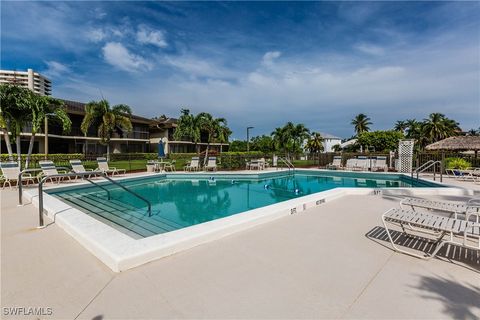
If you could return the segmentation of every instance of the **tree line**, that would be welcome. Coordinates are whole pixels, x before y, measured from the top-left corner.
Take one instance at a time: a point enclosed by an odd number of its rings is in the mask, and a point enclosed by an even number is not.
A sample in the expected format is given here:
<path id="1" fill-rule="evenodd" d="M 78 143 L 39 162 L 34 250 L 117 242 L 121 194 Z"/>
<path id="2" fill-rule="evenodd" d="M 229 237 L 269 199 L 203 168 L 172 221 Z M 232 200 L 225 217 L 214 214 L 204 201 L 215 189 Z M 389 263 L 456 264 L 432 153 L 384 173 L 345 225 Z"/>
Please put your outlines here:
<path id="1" fill-rule="evenodd" d="M 0 89 L 0 130 L 3 134 L 10 160 L 14 160 L 11 137 L 15 141 L 18 164 L 21 164 L 21 140 L 20 134 L 30 127 L 31 134 L 25 164 L 28 169 L 33 149 L 35 137 L 38 133 L 45 132 L 46 119 L 60 124 L 64 133 L 70 132 L 72 123 L 67 111 L 65 104 L 62 100 L 56 99 L 49 96 L 43 96 L 35 93 L 29 89 L 12 84 L 1 84 Z M 86 137 L 90 128 L 96 128 L 100 143 L 107 146 L 107 158 L 109 155 L 109 143 L 114 133 L 124 135 L 132 131 L 131 116 L 131 108 L 127 105 L 122 104 L 111 107 L 108 101 L 104 99 L 99 101 L 91 101 L 85 105 L 85 115 L 81 124 L 81 130 Z"/>

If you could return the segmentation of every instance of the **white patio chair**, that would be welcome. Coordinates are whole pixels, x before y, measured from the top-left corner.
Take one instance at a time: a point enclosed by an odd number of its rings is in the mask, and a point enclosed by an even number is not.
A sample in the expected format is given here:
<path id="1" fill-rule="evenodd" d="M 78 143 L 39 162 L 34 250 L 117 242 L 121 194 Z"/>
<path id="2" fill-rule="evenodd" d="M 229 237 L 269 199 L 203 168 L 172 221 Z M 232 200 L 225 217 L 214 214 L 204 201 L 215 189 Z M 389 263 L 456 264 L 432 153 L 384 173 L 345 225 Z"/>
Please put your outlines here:
<path id="1" fill-rule="evenodd" d="M 375 162 L 372 166 L 372 171 L 388 171 L 387 158 L 386 156 L 377 156 Z"/>
<path id="2" fill-rule="evenodd" d="M 342 168 L 342 157 L 340 156 L 335 156 L 334 155 L 333 160 L 330 164 L 327 165 L 327 169 L 338 169 Z"/>
<path id="3" fill-rule="evenodd" d="M 450 218 L 444 216 L 433 214 L 393 208 L 385 212 L 382 216 L 382 221 L 389 239 L 394 250 L 415 257 L 423 259 L 430 259 L 436 256 L 440 249 L 446 244 L 450 244 L 473 249 L 480 250 L 480 223 L 460 219 Z M 394 242 L 391 231 L 387 225 L 398 225 L 406 236 L 410 234 L 405 230 L 412 230 L 435 238 L 426 238 L 427 241 L 432 242 L 437 246 L 431 254 L 425 254 L 421 255 L 399 248 Z M 443 240 L 445 236 L 448 236 L 448 240 Z"/>
<path id="4" fill-rule="evenodd" d="M 369 165 L 369 160 L 368 158 L 363 156 L 359 156 L 358 158 L 357 156 L 357 160 L 355 165 L 354 170 L 361 171 L 368 171 Z"/>
<path id="5" fill-rule="evenodd" d="M 72 167 L 72 171 L 75 173 L 92 173 L 87 176 L 89 178 L 91 178 L 92 175 L 95 175 L 95 173 L 93 169 L 85 169 L 81 161 L 82 160 L 75 159 L 73 160 L 69 160 L 70 164 Z M 77 178 L 76 176 L 75 178 Z"/>
<path id="6" fill-rule="evenodd" d="M 42 170 L 42 171 L 39 176 L 39 179 L 44 177 L 53 176 L 51 175 L 65 174 L 69 172 L 65 169 L 61 169 L 59 171 L 53 162 L 54 161 L 47 160 L 42 160 L 44 161 L 39 161 L 39 164 Z M 70 182 L 71 181 L 71 177 L 70 176 L 62 177 L 56 176 L 58 177 L 51 177 L 46 179 L 45 181 L 55 182 L 59 183 L 67 178 Z"/>
<path id="7" fill-rule="evenodd" d="M 352 159 L 347 159 L 345 168 L 348 170 L 354 170 L 357 166 L 357 159 L 355 158 L 350 158 Z"/>
<path id="8" fill-rule="evenodd" d="M 0 168 L 2 172 L 0 178 L 3 182 L 2 188 L 5 188 L 6 184 L 8 184 L 10 189 L 12 189 L 12 182 L 16 182 L 18 187 L 18 177 L 21 171 L 18 163 L 14 162 L 5 162 L 0 164 Z M 35 183 L 34 177 L 29 173 L 24 173 L 22 176 L 22 181 L 26 181 L 28 186 L 31 181 L 32 184 Z"/>
<path id="9" fill-rule="evenodd" d="M 184 171 L 198 171 L 200 167 L 199 158 L 200 157 L 192 157 L 190 163 L 189 163 L 184 167 Z"/>
<path id="10" fill-rule="evenodd" d="M 105 157 L 98 157 L 97 160 L 98 168 L 95 170 L 100 171 L 108 175 L 109 174 L 111 174 L 113 177 L 116 173 L 117 175 L 122 174 L 126 174 L 126 169 L 118 169 L 114 167 L 109 167 L 107 160 Z"/>
<path id="11" fill-rule="evenodd" d="M 422 209 L 439 211 L 449 213 L 455 217 L 453 218 L 459 219 L 459 214 L 467 216 L 476 216 L 476 222 L 480 222 L 480 198 L 472 198 L 465 202 L 455 202 L 449 201 L 433 200 L 418 198 L 406 198 L 400 201 L 400 209 L 407 210 L 409 206 L 411 211 L 416 211 L 415 208 L 422 208 Z"/>
<path id="12" fill-rule="evenodd" d="M 209 157 L 208 160 L 207 165 L 204 167 L 205 171 L 213 170 L 211 171 L 217 171 L 216 157 Z"/>

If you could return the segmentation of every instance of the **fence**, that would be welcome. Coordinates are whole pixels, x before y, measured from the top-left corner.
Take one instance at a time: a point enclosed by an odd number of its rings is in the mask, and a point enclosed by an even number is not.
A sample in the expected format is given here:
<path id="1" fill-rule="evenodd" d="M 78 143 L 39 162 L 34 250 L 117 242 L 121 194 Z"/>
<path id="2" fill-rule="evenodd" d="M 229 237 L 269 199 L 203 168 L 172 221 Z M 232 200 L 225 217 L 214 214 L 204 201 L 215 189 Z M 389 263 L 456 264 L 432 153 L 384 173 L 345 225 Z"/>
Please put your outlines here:
<path id="1" fill-rule="evenodd" d="M 291 156 L 289 157 L 296 168 L 324 168 L 333 161 L 334 156 L 341 156 L 343 166 L 348 159 L 360 156 L 366 156 L 370 157 L 383 156 L 387 156 L 387 163 L 390 163 L 390 155 L 385 153 L 322 153 L 318 154 L 314 154 Z M 217 164 L 219 169 L 224 170 L 244 170 L 247 162 L 253 159 L 265 158 L 271 163 L 273 154 L 258 152 L 252 152 L 248 153 L 240 152 L 225 152 L 220 154 L 212 153 L 211 155 L 217 157 Z M 154 160 L 158 158 L 157 153 L 112 153 L 110 156 L 110 166 L 129 171 L 144 171 L 148 160 Z M 480 158 L 476 157 L 472 154 L 454 153 L 423 152 L 414 154 L 414 168 L 430 160 L 441 161 L 453 157 L 459 157 L 468 161 L 472 167 L 480 167 Z M 48 159 L 53 161 L 58 166 L 70 166 L 69 160 L 76 159 L 80 159 L 86 168 L 91 169 L 97 168 L 96 157 L 106 157 L 106 154 L 49 154 Z M 177 170 L 183 170 L 184 166 L 195 156 L 200 156 L 200 163 L 204 162 L 205 154 L 185 153 L 175 153 L 169 154 L 166 160 L 175 162 L 175 166 Z M 34 168 L 40 167 L 38 162 L 45 159 L 45 155 L 41 154 L 32 155 L 29 167 Z M 1 154 L 0 159 L 1 162 L 9 161 L 7 154 Z M 22 154 L 22 166 L 24 166 L 26 156 Z M 285 165 L 280 160 L 277 165 L 281 167 Z M 277 154 L 280 158 L 286 155 Z M 16 160 L 16 154 L 13 159 Z"/>

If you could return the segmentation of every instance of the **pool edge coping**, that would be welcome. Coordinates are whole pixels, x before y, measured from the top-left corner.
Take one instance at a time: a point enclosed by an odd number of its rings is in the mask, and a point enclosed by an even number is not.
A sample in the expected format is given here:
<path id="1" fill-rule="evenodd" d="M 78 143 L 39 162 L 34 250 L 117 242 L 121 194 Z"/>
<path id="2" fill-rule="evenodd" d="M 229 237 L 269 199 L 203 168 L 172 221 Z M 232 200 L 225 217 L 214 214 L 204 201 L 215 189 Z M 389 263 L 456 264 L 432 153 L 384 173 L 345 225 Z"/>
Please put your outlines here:
<path id="1" fill-rule="evenodd" d="M 470 195 L 474 192 L 465 188 L 437 183 L 445 188 L 424 187 L 420 188 L 336 188 L 246 211 L 226 217 L 141 239 L 134 239 L 111 226 L 100 221 L 71 206 L 48 193 L 44 193 L 44 209 L 46 216 L 57 224 L 95 256 L 115 272 L 121 272 L 144 264 L 241 231 L 293 214 L 298 214 L 306 210 L 347 195 L 390 195 L 394 196 L 449 195 Z M 32 189 L 26 189 L 23 195 L 38 209 L 38 190 Z M 122 180 L 135 178 L 151 177 L 152 173 L 119 178 Z M 50 190 L 68 187 L 67 184 L 46 189 Z M 223 175 L 221 171 L 213 175 Z M 156 174 L 161 177 L 165 174 Z"/>

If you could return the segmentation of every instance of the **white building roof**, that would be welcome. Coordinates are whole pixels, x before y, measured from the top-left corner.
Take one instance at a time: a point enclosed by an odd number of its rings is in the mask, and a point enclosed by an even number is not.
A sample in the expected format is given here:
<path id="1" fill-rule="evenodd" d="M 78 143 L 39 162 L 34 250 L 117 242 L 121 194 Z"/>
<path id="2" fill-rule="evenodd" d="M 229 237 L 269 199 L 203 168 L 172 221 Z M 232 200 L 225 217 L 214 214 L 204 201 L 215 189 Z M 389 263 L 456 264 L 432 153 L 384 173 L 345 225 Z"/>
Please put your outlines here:
<path id="1" fill-rule="evenodd" d="M 319 132 L 324 139 L 330 139 L 337 140 L 341 140 L 341 138 L 328 133 L 323 132 Z"/>

